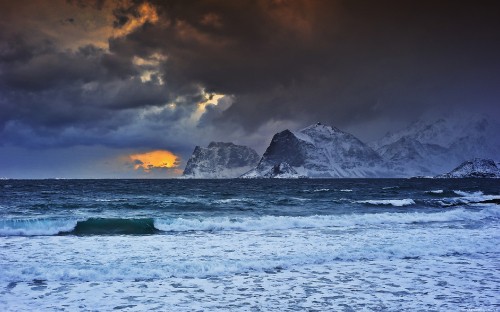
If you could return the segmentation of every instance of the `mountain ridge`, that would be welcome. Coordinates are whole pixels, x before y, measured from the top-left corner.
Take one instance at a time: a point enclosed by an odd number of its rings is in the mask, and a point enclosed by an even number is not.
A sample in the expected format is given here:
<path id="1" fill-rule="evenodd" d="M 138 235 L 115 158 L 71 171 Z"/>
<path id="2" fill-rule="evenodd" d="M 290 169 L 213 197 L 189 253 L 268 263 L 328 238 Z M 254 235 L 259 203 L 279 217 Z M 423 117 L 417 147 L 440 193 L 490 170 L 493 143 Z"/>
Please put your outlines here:
<path id="1" fill-rule="evenodd" d="M 435 176 L 441 173 L 450 171 L 468 159 L 481 158 L 494 158 L 500 154 L 500 143 L 495 131 L 500 125 L 483 118 L 467 120 L 464 124 L 452 119 L 439 119 L 435 121 L 417 122 L 398 132 L 388 134 L 375 143 L 367 144 L 351 134 L 332 126 L 328 126 L 318 122 L 296 131 L 286 129 L 275 134 L 263 155 L 259 157 L 255 152 L 249 154 L 248 148 L 230 143 L 211 142 L 206 149 L 197 146 L 186 166 L 183 177 L 194 178 L 302 178 L 306 177 L 317 178 L 380 178 L 426 176 Z M 230 154 L 237 155 L 231 158 Z"/>

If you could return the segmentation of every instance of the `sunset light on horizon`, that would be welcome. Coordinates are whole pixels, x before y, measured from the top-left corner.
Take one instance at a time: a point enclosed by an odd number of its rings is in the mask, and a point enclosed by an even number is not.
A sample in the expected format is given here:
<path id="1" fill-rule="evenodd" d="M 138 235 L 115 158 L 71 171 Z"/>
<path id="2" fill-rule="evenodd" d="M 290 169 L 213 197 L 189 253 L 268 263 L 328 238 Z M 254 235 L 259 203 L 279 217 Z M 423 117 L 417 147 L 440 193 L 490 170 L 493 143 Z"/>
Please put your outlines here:
<path id="1" fill-rule="evenodd" d="M 179 167 L 180 162 L 180 158 L 176 155 L 169 151 L 165 150 L 156 150 L 149 152 L 133 154 L 128 156 L 129 160 L 133 163 L 134 170 L 142 170 L 147 173 L 148 173 L 155 169 L 174 169 Z"/>

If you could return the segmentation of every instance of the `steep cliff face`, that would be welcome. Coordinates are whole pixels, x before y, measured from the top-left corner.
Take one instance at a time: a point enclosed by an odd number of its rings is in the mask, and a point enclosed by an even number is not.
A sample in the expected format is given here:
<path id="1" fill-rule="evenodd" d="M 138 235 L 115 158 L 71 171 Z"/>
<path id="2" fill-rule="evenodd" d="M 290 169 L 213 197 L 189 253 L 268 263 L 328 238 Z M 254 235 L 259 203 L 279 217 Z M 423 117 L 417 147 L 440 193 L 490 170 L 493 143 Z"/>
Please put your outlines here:
<path id="1" fill-rule="evenodd" d="M 335 128 L 318 123 L 296 132 L 285 130 L 275 135 L 256 168 L 246 173 L 243 177 L 266 177 L 277 165 L 286 164 L 295 172 L 297 177 L 303 176 L 308 177 L 367 177 L 388 176 L 389 174 L 383 166 L 382 158 L 371 148 L 352 135 Z"/>
<path id="2" fill-rule="evenodd" d="M 188 178 L 199 178 L 203 179 L 218 178 L 235 178 L 248 171 L 258 163 L 259 159 L 259 155 L 251 148 L 244 146 L 236 145 L 232 143 L 216 142 L 211 142 L 207 148 L 196 146 L 192 155 L 188 161 L 185 169 L 183 173 L 183 177 Z"/>
<path id="3" fill-rule="evenodd" d="M 465 162 L 461 164 L 456 168 L 448 173 L 436 176 L 436 178 L 500 178 L 500 164 L 490 159 L 481 159 L 477 158 L 472 160 Z"/>
<path id="4" fill-rule="evenodd" d="M 251 179 L 256 178 L 268 178 L 287 179 L 308 178 L 308 177 L 300 174 L 286 162 L 281 162 L 269 167 L 261 167 L 257 169 L 253 169 L 249 171 L 240 177 L 241 178 Z"/>

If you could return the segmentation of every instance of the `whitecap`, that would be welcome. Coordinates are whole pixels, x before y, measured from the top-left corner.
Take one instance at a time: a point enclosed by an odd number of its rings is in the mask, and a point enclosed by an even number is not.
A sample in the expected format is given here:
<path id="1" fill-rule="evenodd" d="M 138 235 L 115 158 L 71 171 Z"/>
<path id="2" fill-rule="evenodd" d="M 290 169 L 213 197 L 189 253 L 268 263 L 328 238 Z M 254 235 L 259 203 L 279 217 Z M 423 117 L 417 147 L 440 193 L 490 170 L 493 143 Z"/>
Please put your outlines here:
<path id="1" fill-rule="evenodd" d="M 251 201 L 247 198 L 230 198 L 226 199 L 223 199 L 215 200 L 214 203 L 225 204 L 225 203 L 242 202 L 246 202 Z"/>
<path id="2" fill-rule="evenodd" d="M 76 227 L 78 220 L 74 219 L 14 219 L 12 220 L 0 220 L 0 236 L 27 236 L 50 235 L 56 235 L 62 232 L 69 232 Z"/>
<path id="3" fill-rule="evenodd" d="M 454 198 L 450 198 L 445 200 L 445 204 L 449 205 L 466 204 L 483 203 L 481 202 L 492 200 L 496 200 L 500 199 L 500 195 L 486 195 L 482 192 L 481 191 L 471 192 L 466 192 L 458 190 L 454 190 L 453 192 L 458 195 L 460 195 L 460 197 Z"/>
<path id="4" fill-rule="evenodd" d="M 101 199 L 97 198 L 99 199 L 95 199 L 96 202 L 120 202 L 127 201 L 129 200 L 125 198 L 121 198 L 105 199 L 106 198 Z"/>
<path id="5" fill-rule="evenodd" d="M 374 205 L 390 205 L 398 207 L 406 206 L 410 205 L 414 205 L 415 203 L 413 199 L 391 199 L 389 200 L 371 200 L 357 201 L 357 203 L 367 204 Z"/>
<path id="6" fill-rule="evenodd" d="M 436 194 L 442 194 L 444 191 L 440 189 L 438 190 L 433 190 L 427 191 L 427 193 Z"/>
<path id="7" fill-rule="evenodd" d="M 454 190 L 453 192 L 458 195 L 464 197 L 478 197 L 483 195 L 483 192 L 479 191 L 473 192 L 467 192 L 458 190 Z"/>
<path id="8" fill-rule="evenodd" d="M 495 206 L 489 206 L 483 209 L 475 211 L 467 210 L 461 208 L 448 211 L 432 213 L 420 213 L 416 212 L 408 213 L 383 213 L 361 214 L 331 215 L 295 216 L 274 216 L 252 217 L 233 218 L 225 217 L 214 217 L 202 219 L 190 219 L 186 218 L 166 219 L 155 219 L 154 226 L 159 230 L 169 232 L 202 231 L 251 231 L 284 230 L 298 228 L 352 227 L 368 225 L 399 224 L 404 224 L 434 222 L 474 221 L 481 220 L 485 218 L 498 217 L 500 212 Z"/>

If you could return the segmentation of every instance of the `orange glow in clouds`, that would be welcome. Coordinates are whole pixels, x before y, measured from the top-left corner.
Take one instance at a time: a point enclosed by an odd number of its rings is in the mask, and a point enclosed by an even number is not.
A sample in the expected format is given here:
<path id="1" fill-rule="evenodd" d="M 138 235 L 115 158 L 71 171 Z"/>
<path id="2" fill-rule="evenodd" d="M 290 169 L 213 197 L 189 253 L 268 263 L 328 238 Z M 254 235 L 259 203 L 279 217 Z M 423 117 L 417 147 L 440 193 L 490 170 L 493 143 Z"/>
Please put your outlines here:
<path id="1" fill-rule="evenodd" d="M 145 171 L 145 172 L 149 172 L 153 169 L 160 168 L 175 168 L 179 166 L 179 157 L 169 151 L 163 150 L 158 150 L 149 152 L 146 153 L 129 155 L 129 159 L 133 162 L 135 171 L 141 169 Z"/>
<path id="2" fill-rule="evenodd" d="M 129 19 L 125 25 L 115 31 L 115 36 L 121 37 L 126 35 L 130 33 L 147 22 L 154 24 L 159 21 L 158 15 L 154 6 L 146 2 L 139 6 L 138 11 L 138 17 L 133 16 L 129 16 Z"/>

